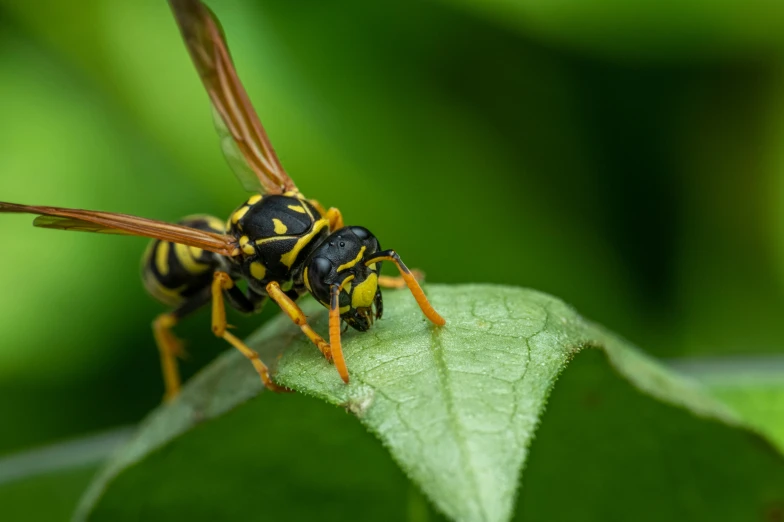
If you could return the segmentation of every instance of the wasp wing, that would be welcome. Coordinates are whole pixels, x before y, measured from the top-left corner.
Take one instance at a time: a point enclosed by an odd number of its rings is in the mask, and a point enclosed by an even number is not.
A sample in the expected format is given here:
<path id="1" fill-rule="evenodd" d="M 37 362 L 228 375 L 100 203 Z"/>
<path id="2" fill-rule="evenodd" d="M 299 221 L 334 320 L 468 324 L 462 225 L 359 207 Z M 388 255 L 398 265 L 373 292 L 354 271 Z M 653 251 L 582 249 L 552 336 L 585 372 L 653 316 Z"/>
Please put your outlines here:
<path id="1" fill-rule="evenodd" d="M 221 145 L 225 156 L 240 181 L 247 190 L 265 193 L 279 193 L 297 189 L 294 183 L 284 170 L 259 120 L 234 68 L 221 26 L 211 11 L 199 0 L 168 0 L 172 9 L 186 45 L 213 105 L 215 124 L 221 139 Z"/>
<path id="2" fill-rule="evenodd" d="M 139 236 L 192 246 L 227 256 L 237 255 L 239 251 L 233 237 L 209 232 L 181 225 L 172 224 L 124 214 L 44 206 L 31 206 L 0 202 L 0 213 L 27 213 L 39 215 L 34 221 L 35 226 L 46 228 Z"/>

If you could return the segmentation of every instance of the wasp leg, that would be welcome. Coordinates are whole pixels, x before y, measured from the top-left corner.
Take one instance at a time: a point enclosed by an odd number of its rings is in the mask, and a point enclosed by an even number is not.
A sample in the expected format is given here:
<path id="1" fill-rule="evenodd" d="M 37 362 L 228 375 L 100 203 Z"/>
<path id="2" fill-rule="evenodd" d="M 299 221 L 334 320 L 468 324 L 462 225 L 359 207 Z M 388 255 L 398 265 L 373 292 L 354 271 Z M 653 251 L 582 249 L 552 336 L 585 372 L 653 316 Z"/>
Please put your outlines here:
<path id="1" fill-rule="evenodd" d="M 378 285 L 383 288 L 396 289 L 400 289 L 407 286 L 405 279 L 401 276 L 392 276 L 378 275 Z M 423 282 L 425 278 L 425 274 L 421 271 L 416 269 L 410 269 L 411 274 L 417 282 Z"/>
<path id="2" fill-rule="evenodd" d="M 364 260 L 365 265 L 370 265 L 377 262 L 384 261 L 391 261 L 395 263 L 400 272 L 402 278 L 409 289 L 426 317 L 435 324 L 441 326 L 446 323 L 445 319 L 437 313 L 428 300 L 413 274 L 402 261 L 397 253 L 393 250 L 387 250 L 373 254 L 369 259 Z"/>
<path id="3" fill-rule="evenodd" d="M 294 323 L 298 325 L 305 334 L 318 348 L 321 352 L 328 360 L 332 360 L 333 355 L 329 345 L 322 337 L 317 334 L 307 322 L 307 318 L 298 305 L 281 288 L 277 282 L 273 281 L 266 286 L 267 293 L 272 300 L 275 301 Z"/>
<path id="4" fill-rule="evenodd" d="M 323 205 L 320 204 L 320 202 L 314 199 L 310 199 L 307 201 L 316 208 L 322 215 L 326 215 L 327 212 Z"/>
<path id="5" fill-rule="evenodd" d="M 332 207 L 327 211 L 326 216 L 329 222 L 330 231 L 332 232 L 343 228 L 344 224 L 342 214 L 338 208 Z"/>
<path id="6" fill-rule="evenodd" d="M 212 330 L 215 335 L 225 340 L 244 355 L 253 365 L 266 388 L 272 391 L 281 392 L 289 390 L 274 383 L 271 378 L 268 367 L 261 361 L 258 353 L 250 348 L 238 338 L 227 331 L 227 325 L 225 312 L 224 291 L 232 292 L 233 300 L 239 301 L 237 293 L 231 291 L 236 288 L 232 279 L 226 272 L 216 271 L 211 288 L 212 292 Z M 249 303 L 252 311 L 254 306 Z"/>
<path id="7" fill-rule="evenodd" d="M 181 381 L 176 358 L 183 358 L 186 354 L 183 342 L 174 335 L 172 328 L 183 318 L 204 305 L 210 300 L 209 292 L 205 292 L 192 298 L 171 312 L 160 314 L 152 323 L 154 337 L 160 354 L 161 364 L 165 387 L 164 403 L 174 399 L 179 393 Z"/>
<path id="8" fill-rule="evenodd" d="M 332 285 L 330 289 L 329 326 L 329 331 L 330 343 L 336 368 L 342 379 L 345 383 L 349 383 L 349 376 L 342 350 L 340 325 L 341 319 L 339 309 L 339 296 L 345 281 L 339 285 Z"/>
<path id="9" fill-rule="evenodd" d="M 340 210 L 334 207 L 327 210 L 316 200 L 310 199 L 312 200 L 308 200 L 320 213 L 328 219 L 330 232 L 332 232 L 344 228 L 344 222 Z"/>
<path id="10" fill-rule="evenodd" d="M 165 313 L 160 315 L 153 321 L 152 325 L 154 337 L 159 351 L 162 371 L 165 387 L 164 402 L 169 402 L 175 398 L 178 394 L 181 386 L 181 381 L 176 359 L 184 353 L 183 342 L 172 333 L 171 329 L 177 324 L 178 320 L 177 316 L 173 313 Z"/>

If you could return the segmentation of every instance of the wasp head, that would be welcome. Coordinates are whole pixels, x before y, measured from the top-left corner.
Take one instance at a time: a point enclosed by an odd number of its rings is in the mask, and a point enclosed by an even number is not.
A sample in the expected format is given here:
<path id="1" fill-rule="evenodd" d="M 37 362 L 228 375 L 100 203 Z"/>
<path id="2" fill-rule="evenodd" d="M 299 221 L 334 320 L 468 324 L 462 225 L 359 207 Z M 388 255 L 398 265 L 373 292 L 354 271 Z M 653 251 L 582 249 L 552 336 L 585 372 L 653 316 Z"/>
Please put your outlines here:
<path id="1" fill-rule="evenodd" d="M 366 260 L 370 259 L 374 253 L 379 251 L 379 242 L 367 229 L 357 226 L 343 228 L 331 234 L 307 258 L 303 275 L 305 285 L 318 301 L 328 308 L 334 306 L 338 308 L 342 320 L 359 331 L 366 331 L 382 313 L 382 297 L 378 285 L 379 263 L 366 264 Z"/>

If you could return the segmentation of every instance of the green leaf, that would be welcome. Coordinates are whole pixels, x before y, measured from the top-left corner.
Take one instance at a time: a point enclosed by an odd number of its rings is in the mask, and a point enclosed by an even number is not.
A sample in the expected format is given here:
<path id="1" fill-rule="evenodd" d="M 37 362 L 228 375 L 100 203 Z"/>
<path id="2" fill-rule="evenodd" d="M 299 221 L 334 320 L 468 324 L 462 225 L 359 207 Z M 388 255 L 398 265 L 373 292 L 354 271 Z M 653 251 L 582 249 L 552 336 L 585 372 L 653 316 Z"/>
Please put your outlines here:
<path id="1" fill-rule="evenodd" d="M 345 386 L 335 370 L 284 316 L 274 319 L 248 341 L 270 362 L 282 354 L 276 379 L 283 384 L 346 409 L 381 439 L 400 467 L 448 518 L 466 521 L 501 521 L 511 519 L 521 471 L 528 456 L 528 449 L 556 378 L 581 348 L 603 349 L 612 369 L 639 391 L 670 406 L 658 406 L 664 419 L 674 411 L 681 417 L 711 419 L 707 434 L 713 425 L 746 426 L 748 422 L 691 380 L 666 369 L 620 339 L 584 319 L 559 300 L 530 290 L 484 285 L 449 287 L 432 285 L 427 288 L 432 304 L 447 318 L 447 326 L 438 329 L 427 322 L 406 291 L 385 292 L 385 317 L 367 333 L 351 332 L 344 335 L 344 348 L 352 382 Z M 347 414 L 321 407 L 308 397 L 265 394 L 261 399 L 250 400 L 262 390 L 256 374 L 239 354 L 227 353 L 191 381 L 177 401 L 152 413 L 132 442 L 107 467 L 84 496 L 76 520 L 136 520 L 142 511 L 158 519 L 184 510 L 194 519 L 244 520 L 255 506 L 263 506 L 268 515 L 274 504 L 287 519 L 345 520 L 347 508 L 357 520 L 400 520 L 416 511 L 400 500 L 410 494 L 400 473 Z M 326 311 L 308 299 L 302 306 L 316 330 L 326 332 Z M 784 486 L 784 468 L 777 456 L 760 480 Z M 626 386 L 620 398 L 641 395 Z M 284 417 L 289 408 L 297 408 L 300 417 Z M 577 423 L 570 436 L 590 428 Z M 609 434 L 600 442 L 619 446 Z M 130 510 L 128 498 L 144 505 Z M 205 423 L 231 410 L 221 421 Z M 275 418 L 294 419 L 276 426 Z M 308 502 L 296 501 L 306 491 Z"/>
<path id="2" fill-rule="evenodd" d="M 714 395 L 733 408 L 744 420 L 746 424 L 765 434 L 780 451 L 784 452 L 784 357 L 773 355 L 753 356 L 685 359 L 677 363 L 676 368 L 683 373 L 688 374 L 707 388 Z"/>
<path id="3" fill-rule="evenodd" d="M 690 411 L 654 400 L 634 387 L 609 364 L 601 350 L 586 350 L 571 363 L 554 388 L 527 460 L 514 520 L 529 522 L 572 520 L 596 522 L 633 520 L 637 522 L 685 521 L 698 522 L 773 521 L 784 505 L 784 463 L 772 447 L 748 432 L 711 419 L 693 415 Z"/>

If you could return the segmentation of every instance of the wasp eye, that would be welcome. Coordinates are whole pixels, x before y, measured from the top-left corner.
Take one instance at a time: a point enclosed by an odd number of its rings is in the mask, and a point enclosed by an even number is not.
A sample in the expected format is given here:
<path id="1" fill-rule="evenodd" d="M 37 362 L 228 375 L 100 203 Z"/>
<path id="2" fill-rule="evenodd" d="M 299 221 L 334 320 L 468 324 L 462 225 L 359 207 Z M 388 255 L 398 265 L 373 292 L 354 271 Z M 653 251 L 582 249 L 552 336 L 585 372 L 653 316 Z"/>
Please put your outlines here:
<path id="1" fill-rule="evenodd" d="M 332 270 L 332 263 L 326 258 L 322 257 L 318 257 L 313 260 L 311 265 L 313 272 L 317 275 L 323 277 L 327 276 Z"/>
<path id="2" fill-rule="evenodd" d="M 370 231 L 363 227 L 359 226 L 350 227 L 352 233 L 361 241 L 363 241 L 371 237 Z"/>

